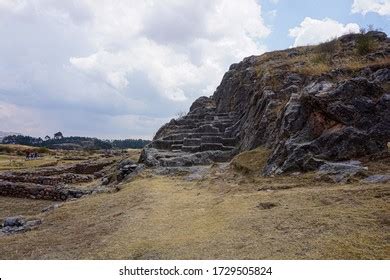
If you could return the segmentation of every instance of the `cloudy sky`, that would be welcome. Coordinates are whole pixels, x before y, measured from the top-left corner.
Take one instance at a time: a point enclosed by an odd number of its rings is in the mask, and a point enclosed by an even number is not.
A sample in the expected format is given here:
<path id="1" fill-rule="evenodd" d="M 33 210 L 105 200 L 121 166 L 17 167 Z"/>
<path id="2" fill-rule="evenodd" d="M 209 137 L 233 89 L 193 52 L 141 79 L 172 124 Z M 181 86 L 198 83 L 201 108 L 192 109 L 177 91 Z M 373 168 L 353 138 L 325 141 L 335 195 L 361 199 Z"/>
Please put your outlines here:
<path id="1" fill-rule="evenodd" d="M 202 95 L 212 95 L 229 65 L 247 56 L 272 50 L 317 43 L 348 32 L 358 32 L 360 26 L 375 25 L 390 34 L 390 0 L 173 0 L 0 0 L 0 131 L 14 131 L 35 136 L 44 136 L 60 130 L 66 135 L 94 136 L 107 139 L 120 138 L 150 138 L 159 126 L 180 112 L 187 111 L 193 100 Z"/>

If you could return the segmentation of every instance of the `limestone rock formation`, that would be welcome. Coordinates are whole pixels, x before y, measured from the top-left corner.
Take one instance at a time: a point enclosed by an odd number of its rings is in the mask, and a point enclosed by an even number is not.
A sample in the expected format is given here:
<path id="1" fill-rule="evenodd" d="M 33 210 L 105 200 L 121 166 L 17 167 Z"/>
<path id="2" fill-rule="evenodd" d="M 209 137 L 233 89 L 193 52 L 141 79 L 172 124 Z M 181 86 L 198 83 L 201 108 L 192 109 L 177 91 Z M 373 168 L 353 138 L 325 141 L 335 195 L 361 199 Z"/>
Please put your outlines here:
<path id="1" fill-rule="evenodd" d="M 200 98 L 194 102 L 188 114 L 180 119 L 174 119 L 160 128 L 151 144 L 144 149 L 140 161 L 150 166 L 180 166 L 205 164 L 215 161 L 227 161 L 236 153 L 261 146 L 268 148 L 271 152 L 263 173 L 268 175 L 286 172 L 315 170 L 328 161 L 345 161 L 388 150 L 387 144 L 390 140 L 390 40 L 383 32 L 370 32 L 366 34 L 348 34 L 334 41 L 315 46 L 303 47 L 273 52 L 246 58 L 240 63 L 231 65 L 213 96 Z M 370 47 L 366 54 L 361 53 L 359 42 L 363 35 L 371 43 Z"/>

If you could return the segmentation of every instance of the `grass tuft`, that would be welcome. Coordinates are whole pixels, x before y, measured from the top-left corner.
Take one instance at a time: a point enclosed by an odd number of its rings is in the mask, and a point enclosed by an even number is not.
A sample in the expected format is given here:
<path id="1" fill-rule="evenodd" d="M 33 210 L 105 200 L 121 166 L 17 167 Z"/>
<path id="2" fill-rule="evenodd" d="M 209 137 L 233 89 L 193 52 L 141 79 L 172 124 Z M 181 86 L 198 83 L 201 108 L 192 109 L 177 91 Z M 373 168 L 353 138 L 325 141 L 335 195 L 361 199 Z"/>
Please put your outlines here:
<path id="1" fill-rule="evenodd" d="M 376 42 L 373 37 L 370 36 L 366 34 L 362 34 L 357 40 L 356 45 L 356 50 L 358 54 L 362 56 L 367 54 L 371 52 L 376 49 Z"/>

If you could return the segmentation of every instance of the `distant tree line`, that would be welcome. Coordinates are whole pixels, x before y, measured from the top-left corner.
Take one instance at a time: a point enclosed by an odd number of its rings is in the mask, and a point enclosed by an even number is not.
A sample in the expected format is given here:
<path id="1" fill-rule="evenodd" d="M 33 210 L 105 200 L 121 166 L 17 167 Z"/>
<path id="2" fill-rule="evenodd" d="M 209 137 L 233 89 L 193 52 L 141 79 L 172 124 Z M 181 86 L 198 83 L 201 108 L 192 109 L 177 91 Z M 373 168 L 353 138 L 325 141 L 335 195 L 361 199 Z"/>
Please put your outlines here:
<path id="1" fill-rule="evenodd" d="M 125 149 L 129 148 L 138 149 L 145 147 L 146 145 L 150 143 L 150 141 L 149 140 L 137 139 L 127 139 L 123 140 L 115 140 L 111 141 L 112 147 L 115 149 Z"/>
<path id="2" fill-rule="evenodd" d="M 30 136 L 18 135 L 11 135 L 4 137 L 2 140 L 2 144 L 15 144 L 33 146 L 41 146 L 42 142 L 43 142 L 42 138 L 35 138 Z"/>
<path id="3" fill-rule="evenodd" d="M 45 139 L 28 136 L 20 135 L 14 135 L 8 136 L 2 139 L 2 144 L 15 144 L 31 146 L 38 147 L 43 147 L 51 149 L 67 148 L 76 149 L 78 148 L 81 149 L 102 150 L 107 149 L 129 149 L 127 148 L 139 149 L 150 143 L 150 140 L 136 139 L 114 140 L 103 140 L 95 138 L 85 137 L 78 137 L 74 136 L 68 137 L 64 137 L 60 131 L 54 135 L 53 139 L 46 135 Z"/>

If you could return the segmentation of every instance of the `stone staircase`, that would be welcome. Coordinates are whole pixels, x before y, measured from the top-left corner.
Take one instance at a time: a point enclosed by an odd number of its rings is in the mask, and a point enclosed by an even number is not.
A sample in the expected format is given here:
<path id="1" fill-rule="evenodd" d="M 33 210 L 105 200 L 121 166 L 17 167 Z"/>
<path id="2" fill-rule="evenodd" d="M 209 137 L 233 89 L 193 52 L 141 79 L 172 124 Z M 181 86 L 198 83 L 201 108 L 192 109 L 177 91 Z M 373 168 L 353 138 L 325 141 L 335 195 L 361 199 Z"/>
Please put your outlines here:
<path id="1" fill-rule="evenodd" d="M 235 124 L 237 119 L 234 113 L 217 113 L 215 108 L 202 108 L 202 110 L 195 110 L 187 115 L 177 120 L 173 120 L 164 127 L 164 134 L 158 135 L 155 139 L 144 151 L 149 152 L 153 149 L 153 156 L 159 163 L 159 165 L 168 166 L 183 165 L 182 159 L 189 158 L 189 155 L 196 154 L 198 158 L 202 157 L 201 153 L 213 156 L 218 155 L 225 159 L 235 151 L 238 140 L 231 132 L 232 128 Z M 192 164 L 190 159 L 188 165 L 194 165 L 203 163 L 196 161 Z M 205 163 L 210 163 L 207 159 Z M 158 165 L 154 163 L 149 165 Z M 179 158 L 175 162 L 175 158 Z M 215 158 L 211 161 L 215 161 Z"/>
<path id="2" fill-rule="evenodd" d="M 233 150 L 238 140 L 232 136 L 225 130 L 234 125 L 234 119 L 228 114 L 209 114 L 207 115 L 189 115 L 178 120 L 176 120 L 176 125 L 171 127 L 172 133 L 152 142 L 152 147 L 157 149 L 174 151 L 175 152 L 192 152 L 190 153 L 212 150 L 217 150 L 226 151 Z"/>

